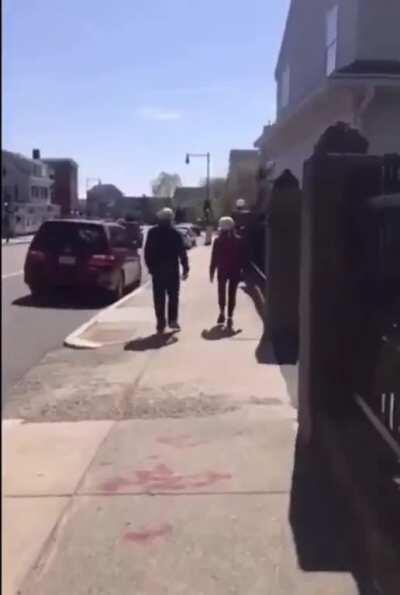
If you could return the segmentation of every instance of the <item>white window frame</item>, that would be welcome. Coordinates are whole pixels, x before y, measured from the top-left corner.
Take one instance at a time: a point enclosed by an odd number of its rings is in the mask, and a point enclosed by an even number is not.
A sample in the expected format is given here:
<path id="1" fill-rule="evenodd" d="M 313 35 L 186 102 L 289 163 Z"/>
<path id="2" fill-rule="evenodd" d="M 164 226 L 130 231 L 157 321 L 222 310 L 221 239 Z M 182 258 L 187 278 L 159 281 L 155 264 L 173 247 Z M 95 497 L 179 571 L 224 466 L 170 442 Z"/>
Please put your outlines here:
<path id="1" fill-rule="evenodd" d="M 283 109 L 289 105 L 290 97 L 290 66 L 286 65 L 285 69 L 282 72 L 280 83 L 280 108 Z"/>
<path id="2" fill-rule="evenodd" d="M 339 4 L 335 4 L 327 11 L 326 18 L 326 75 L 328 76 L 334 72 L 336 68 L 337 58 L 338 34 L 339 10 Z"/>

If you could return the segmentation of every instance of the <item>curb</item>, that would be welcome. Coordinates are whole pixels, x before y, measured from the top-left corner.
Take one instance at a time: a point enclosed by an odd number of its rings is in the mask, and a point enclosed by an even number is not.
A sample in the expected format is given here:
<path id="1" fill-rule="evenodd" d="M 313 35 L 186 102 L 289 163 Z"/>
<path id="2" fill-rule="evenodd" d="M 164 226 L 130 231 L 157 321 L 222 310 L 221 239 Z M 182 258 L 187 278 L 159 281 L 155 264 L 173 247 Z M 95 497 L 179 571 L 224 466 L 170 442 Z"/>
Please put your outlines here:
<path id="1" fill-rule="evenodd" d="M 35 234 L 28 236 L 22 236 L 14 238 L 11 238 L 9 242 L 7 242 L 3 237 L 2 240 L 2 246 L 3 246 L 24 245 L 32 242 L 34 235 Z"/>
<path id="2" fill-rule="evenodd" d="M 136 295 L 142 292 L 150 283 L 150 278 L 141 286 L 120 299 L 120 300 L 101 310 L 94 316 L 71 333 L 66 337 L 63 343 L 64 346 L 75 349 L 97 349 L 103 347 L 105 344 L 82 339 L 80 337 L 86 330 L 97 322 L 101 322 L 101 319 L 105 312 L 115 309 Z"/>
<path id="3" fill-rule="evenodd" d="M 24 423 L 24 419 L 20 418 L 4 418 L 6 419 L 2 419 L 2 430 L 4 433 Z"/>

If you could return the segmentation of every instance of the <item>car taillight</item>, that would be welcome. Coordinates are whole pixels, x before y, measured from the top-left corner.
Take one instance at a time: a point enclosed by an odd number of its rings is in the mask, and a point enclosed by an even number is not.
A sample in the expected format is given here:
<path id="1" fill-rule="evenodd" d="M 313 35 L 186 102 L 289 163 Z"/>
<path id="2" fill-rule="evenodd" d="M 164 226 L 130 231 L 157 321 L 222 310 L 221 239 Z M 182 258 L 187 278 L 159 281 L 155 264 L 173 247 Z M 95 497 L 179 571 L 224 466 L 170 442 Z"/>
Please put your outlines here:
<path id="1" fill-rule="evenodd" d="M 104 254 L 97 254 L 90 257 L 89 262 L 89 266 L 98 268 L 101 267 L 108 267 L 112 266 L 115 262 L 115 257 L 114 255 Z"/>
<path id="2" fill-rule="evenodd" d="M 29 253 L 29 259 L 33 262 L 43 262 L 46 260 L 46 256 L 44 252 L 37 250 L 30 250 Z"/>

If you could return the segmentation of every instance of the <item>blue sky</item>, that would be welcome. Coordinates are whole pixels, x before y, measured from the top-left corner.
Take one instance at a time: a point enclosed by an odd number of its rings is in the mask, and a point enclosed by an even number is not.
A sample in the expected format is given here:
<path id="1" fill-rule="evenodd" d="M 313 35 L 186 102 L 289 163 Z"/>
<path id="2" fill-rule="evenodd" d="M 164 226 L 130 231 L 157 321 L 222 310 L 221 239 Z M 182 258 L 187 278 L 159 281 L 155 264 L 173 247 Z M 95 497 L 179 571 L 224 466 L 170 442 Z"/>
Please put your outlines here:
<path id="1" fill-rule="evenodd" d="M 87 177 L 99 177 L 103 182 L 114 183 L 126 194 L 149 193 L 151 180 L 162 170 L 179 173 L 184 183 L 197 185 L 205 170 L 205 162 L 195 161 L 189 166 L 184 164 L 185 152 L 212 152 L 212 175 L 226 174 L 229 150 L 233 148 L 250 148 L 266 122 L 275 118 L 275 93 L 274 70 L 290 0 L 255 0 L 248 2 L 233 0 L 152 0 L 118 0 L 114 2 L 93 0 L 3 0 L 3 147 L 29 155 L 33 147 L 40 148 L 43 156 L 74 158 L 79 163 L 80 193 L 84 197 Z"/>

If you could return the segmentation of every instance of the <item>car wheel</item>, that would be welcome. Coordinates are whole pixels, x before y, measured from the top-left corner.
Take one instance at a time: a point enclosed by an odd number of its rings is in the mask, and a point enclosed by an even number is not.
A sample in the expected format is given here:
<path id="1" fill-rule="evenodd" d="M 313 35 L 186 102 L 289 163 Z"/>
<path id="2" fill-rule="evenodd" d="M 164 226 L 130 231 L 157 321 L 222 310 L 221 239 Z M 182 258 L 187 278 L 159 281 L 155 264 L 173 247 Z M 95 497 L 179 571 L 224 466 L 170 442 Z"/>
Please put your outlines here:
<path id="1" fill-rule="evenodd" d="M 49 293 L 46 293 L 43 289 L 36 287 L 30 286 L 30 290 L 32 299 L 33 302 L 39 305 L 41 305 L 45 303 L 49 298 Z"/>

